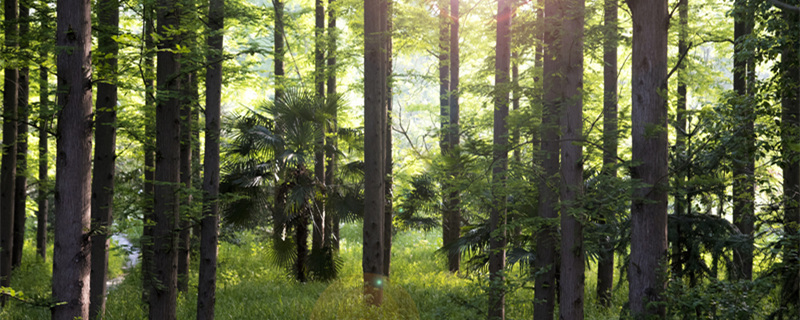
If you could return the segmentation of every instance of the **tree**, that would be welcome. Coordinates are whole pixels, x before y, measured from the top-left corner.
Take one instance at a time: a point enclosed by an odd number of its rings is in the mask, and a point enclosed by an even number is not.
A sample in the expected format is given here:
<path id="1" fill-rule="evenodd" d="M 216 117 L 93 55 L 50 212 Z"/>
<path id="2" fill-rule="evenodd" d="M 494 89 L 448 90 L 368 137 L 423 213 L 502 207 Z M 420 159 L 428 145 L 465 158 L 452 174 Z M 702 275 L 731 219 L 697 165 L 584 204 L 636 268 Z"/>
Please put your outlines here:
<path id="1" fill-rule="evenodd" d="M 40 101 L 39 105 L 38 152 L 38 163 L 37 206 L 37 233 L 36 238 L 37 254 L 44 260 L 46 260 L 47 237 L 47 224 L 49 208 L 48 194 L 50 189 L 48 174 L 48 130 L 51 116 L 49 97 L 48 69 L 44 64 L 47 58 L 47 53 L 40 49 L 39 56 L 41 60 L 39 70 L 39 91 Z"/>
<path id="2" fill-rule="evenodd" d="M 676 218 L 675 231 L 676 238 L 672 246 L 672 271 L 676 278 L 681 278 L 683 274 L 683 235 L 681 231 L 683 224 L 681 217 L 690 213 L 691 204 L 688 195 L 682 192 L 685 187 L 687 176 L 686 171 L 679 169 L 675 176 L 676 184 L 675 182 L 674 210 Z M 686 64 L 681 61 L 678 67 L 678 73 L 676 117 L 676 150 L 680 153 L 686 150 L 687 138 L 687 105 Z M 679 55 L 687 55 L 689 50 L 687 41 L 688 33 L 688 0 L 679 0 L 678 4 L 679 16 L 679 43 L 678 47 Z M 687 170 L 692 169 L 687 166 Z"/>
<path id="3" fill-rule="evenodd" d="M 56 41 L 57 49 L 58 101 L 60 111 L 58 115 L 56 181 L 55 208 L 56 215 L 54 244 L 52 294 L 52 300 L 65 303 L 51 308 L 53 320 L 71 320 L 79 317 L 85 320 L 89 318 L 90 238 L 90 209 L 92 125 L 91 22 L 91 12 L 90 1 L 60 0 L 57 5 L 57 28 Z"/>
<path id="4" fill-rule="evenodd" d="M 220 152 L 219 148 L 222 70 L 222 63 L 221 59 L 223 47 L 224 13 L 224 0 L 214 0 L 209 3 L 209 17 L 208 21 L 210 33 L 207 39 L 207 45 L 209 49 L 207 60 L 209 66 L 206 70 L 206 122 L 203 189 L 204 193 L 203 206 L 203 217 L 201 221 L 201 240 L 197 308 L 197 320 L 213 320 L 214 316 L 216 292 L 216 278 L 219 226 L 219 208 Z"/>
<path id="5" fill-rule="evenodd" d="M 551 90 L 560 90 L 556 101 L 561 107 L 560 125 L 562 133 L 561 146 L 561 170 L 562 184 L 560 189 L 561 205 L 561 227 L 562 233 L 561 249 L 559 309 L 562 319 L 583 319 L 585 255 L 581 207 L 579 202 L 583 192 L 583 155 L 581 142 L 583 135 L 583 33 L 585 4 L 583 0 L 570 0 L 560 3 L 553 15 L 563 18 L 560 36 L 552 50 L 556 50 L 556 62 L 558 66 L 559 80 Z"/>
<path id="6" fill-rule="evenodd" d="M 371 296 L 370 304 L 381 305 L 383 296 L 384 250 L 385 179 L 386 141 L 385 139 L 387 118 L 386 102 L 387 74 L 385 51 L 386 45 L 387 7 L 382 4 L 385 0 L 364 0 L 364 32 L 365 36 L 364 55 L 364 138 L 365 154 L 364 158 L 365 174 L 365 203 L 363 229 L 363 248 L 362 267 L 366 294 Z"/>
<path id="7" fill-rule="evenodd" d="M 153 250 L 152 277 L 153 282 L 150 287 L 150 306 L 149 311 L 151 319 L 176 319 L 177 282 L 177 237 L 175 229 L 180 219 L 180 211 L 178 193 L 180 178 L 180 101 L 179 93 L 181 86 L 179 75 L 181 71 L 180 56 L 175 50 L 179 40 L 175 30 L 179 30 L 178 4 L 176 0 L 159 0 L 157 7 L 157 33 L 161 39 L 158 43 L 157 65 L 156 126 L 156 156 L 154 180 L 154 209 L 153 213 L 154 223 L 152 239 Z"/>
<path id="8" fill-rule="evenodd" d="M 334 6 L 335 0 L 328 0 L 328 48 L 327 71 L 328 76 L 327 81 L 327 96 L 332 97 L 337 94 L 336 81 L 336 56 L 338 32 L 336 28 L 336 12 Z M 330 135 L 326 137 L 325 143 L 327 146 L 326 150 L 325 183 L 327 195 L 330 198 L 329 188 L 335 184 L 336 156 L 335 150 L 337 147 L 335 135 Z M 325 224 L 324 237 L 325 241 L 332 250 L 339 250 L 339 215 L 327 214 Z M 332 123 L 330 128 L 328 128 L 330 132 L 337 132 L 338 128 L 338 124 L 337 120 L 338 114 L 334 113 L 332 116 Z M 329 207 L 330 201 L 325 201 L 326 212 L 332 212 L 332 208 Z"/>
<path id="9" fill-rule="evenodd" d="M 385 208 L 384 212 L 383 241 L 383 274 L 387 281 L 390 275 L 393 223 L 392 187 L 393 181 L 392 138 L 392 89 L 393 83 L 392 70 L 392 31 L 393 25 L 392 18 L 394 0 L 385 0 L 382 4 L 383 8 L 380 10 L 386 14 L 385 21 L 384 37 L 385 39 L 384 59 L 386 66 L 385 95 L 385 108 L 386 112 L 384 132 L 385 143 L 384 156 L 384 190 Z"/>
<path id="10" fill-rule="evenodd" d="M 603 173 L 611 177 L 616 177 L 618 134 L 617 106 L 618 98 L 617 73 L 618 25 L 618 0 L 606 0 L 604 4 L 604 11 L 603 70 L 604 77 L 603 84 L 604 103 L 603 112 Z M 601 238 L 601 251 L 598 259 L 597 276 L 597 293 L 598 299 L 602 305 L 609 306 L 611 302 L 611 291 L 613 286 L 614 256 L 613 246 L 610 236 Z M 616 219 L 614 211 L 609 209 L 603 218 L 599 222 L 606 225 Z"/>
<path id="11" fill-rule="evenodd" d="M 459 132 L 459 79 L 460 61 L 459 57 L 460 53 L 459 40 L 459 0 L 450 0 L 450 37 L 449 41 L 450 85 L 449 96 L 448 128 L 446 129 L 447 143 L 448 148 L 451 153 L 458 147 L 460 141 Z M 459 190 L 451 190 L 447 195 L 443 214 L 446 217 L 443 222 L 443 246 L 458 239 L 460 235 L 461 217 L 461 213 L 459 208 L 460 200 Z M 448 255 L 448 267 L 451 272 L 457 272 L 460 267 L 460 255 L 452 253 Z M 448 176 L 454 176 L 458 174 L 458 168 L 453 168 L 453 171 Z"/>
<path id="12" fill-rule="evenodd" d="M 325 22 L 325 9 L 322 0 L 315 0 L 314 54 L 315 58 L 314 70 L 315 96 L 319 99 L 324 99 L 325 95 L 325 83 L 327 79 L 325 72 L 325 48 L 326 44 L 324 40 Z M 323 261 L 327 254 L 324 248 L 328 240 L 325 236 L 327 226 L 325 222 L 327 213 L 322 198 L 315 200 L 316 204 L 312 214 L 312 256 L 319 257 L 318 261 Z M 318 134 L 314 155 L 315 162 L 314 166 L 315 180 L 321 185 L 323 190 L 325 185 L 325 156 L 326 140 L 325 138 L 328 127 L 324 127 Z"/>
<path id="13" fill-rule="evenodd" d="M 628 1 L 633 21 L 632 81 L 632 160 L 631 177 L 643 184 L 634 190 L 631 211 L 631 251 L 628 271 L 629 283 L 629 297 L 631 312 L 634 317 L 641 317 L 652 314 L 663 317 L 665 313 L 665 306 L 651 303 L 661 301 L 665 284 L 663 267 L 667 246 L 667 111 L 665 94 L 667 82 L 667 36 L 668 20 L 667 1 L 662 0 Z"/>
<path id="14" fill-rule="evenodd" d="M 274 48 L 273 52 L 274 56 L 273 61 L 274 61 L 275 91 L 274 100 L 279 99 L 282 95 L 284 88 L 284 55 L 285 51 L 284 44 L 284 23 L 283 19 L 284 11 L 284 5 L 283 0 L 272 0 L 275 15 L 274 26 Z"/>
<path id="15" fill-rule="evenodd" d="M 97 51 L 99 55 L 97 70 L 100 79 L 97 83 L 97 91 L 95 125 L 95 137 L 94 170 L 92 177 L 92 201 L 91 205 L 92 227 L 92 245 L 90 287 L 90 314 L 92 318 L 102 318 L 105 310 L 105 298 L 107 291 L 106 280 L 108 271 L 109 243 L 109 237 L 111 233 L 114 192 L 115 185 L 114 181 L 116 161 L 116 126 L 117 84 L 116 84 L 118 45 L 114 38 L 119 33 L 119 2 L 115 0 L 102 0 L 97 3 L 97 11 L 99 35 Z"/>
<path id="16" fill-rule="evenodd" d="M 153 211 L 155 156 L 155 140 L 156 130 L 155 126 L 156 118 L 155 93 L 156 95 L 154 74 L 155 66 L 155 41 L 152 35 L 155 30 L 155 6 L 153 0 L 144 1 L 143 23 L 144 27 L 143 39 L 145 48 L 143 83 L 145 88 L 145 99 L 144 112 L 146 120 L 145 127 L 145 133 L 143 144 L 144 158 L 143 209 L 143 232 L 141 241 L 142 253 L 142 297 L 148 304 L 153 275 L 153 220 L 154 222 Z"/>
<path id="17" fill-rule="evenodd" d="M 14 213 L 16 166 L 17 114 L 19 89 L 18 84 L 19 70 L 13 67 L 14 64 L 8 64 L 4 71 L 3 112 L 3 141 L 9 141 L 3 147 L 2 164 L 0 168 L 0 286 L 9 287 L 12 268 L 12 257 L 14 238 Z M 14 0 L 6 0 L 4 4 L 4 20 L 5 48 L 12 50 L 17 50 L 18 27 L 17 23 L 18 17 L 18 2 Z M 2 296 L 0 302 L 3 306 L 7 298 Z"/>
<path id="18" fill-rule="evenodd" d="M 27 191 L 27 162 L 28 140 L 28 121 L 30 112 L 29 101 L 29 69 L 30 59 L 27 56 L 20 61 L 21 65 L 19 72 L 18 114 L 17 125 L 18 137 L 17 142 L 17 167 L 15 183 L 14 228 L 14 238 L 12 264 L 12 269 L 21 266 L 23 248 L 25 240 L 26 207 Z M 20 1 L 19 6 L 19 46 L 20 52 L 26 52 L 30 46 L 30 21 L 29 8 L 25 1 Z"/>
<path id="19" fill-rule="evenodd" d="M 489 222 L 490 239 L 489 244 L 489 272 L 490 278 L 488 319 L 505 319 L 505 293 L 503 272 L 505 268 L 506 256 L 505 248 L 506 242 L 506 212 L 505 187 L 508 156 L 508 132 L 507 123 L 509 100 L 510 45 L 511 7 L 510 1 L 500 0 L 498 2 L 496 37 L 494 117 L 493 140 L 492 185 L 492 207 Z"/>

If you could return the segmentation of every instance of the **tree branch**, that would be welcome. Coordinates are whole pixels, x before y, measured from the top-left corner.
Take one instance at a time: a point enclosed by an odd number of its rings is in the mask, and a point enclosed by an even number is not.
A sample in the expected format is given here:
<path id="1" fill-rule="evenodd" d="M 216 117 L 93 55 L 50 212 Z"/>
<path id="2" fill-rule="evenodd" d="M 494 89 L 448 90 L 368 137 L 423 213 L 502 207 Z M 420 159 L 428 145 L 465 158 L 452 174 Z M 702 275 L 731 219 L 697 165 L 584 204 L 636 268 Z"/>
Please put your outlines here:
<path id="1" fill-rule="evenodd" d="M 783 10 L 792 11 L 800 13 L 800 7 L 788 4 L 778 0 L 767 0 L 771 3 L 776 7 L 781 9 Z"/>

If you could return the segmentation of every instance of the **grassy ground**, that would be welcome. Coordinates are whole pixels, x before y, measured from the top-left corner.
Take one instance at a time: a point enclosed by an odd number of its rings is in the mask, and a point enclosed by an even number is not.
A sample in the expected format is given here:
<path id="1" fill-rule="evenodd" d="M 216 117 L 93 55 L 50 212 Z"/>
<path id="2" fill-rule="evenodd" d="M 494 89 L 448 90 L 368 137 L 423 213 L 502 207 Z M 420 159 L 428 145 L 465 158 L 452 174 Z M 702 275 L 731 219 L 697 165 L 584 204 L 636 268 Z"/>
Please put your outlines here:
<path id="1" fill-rule="evenodd" d="M 251 233 L 237 235 L 239 244 L 224 243 L 220 245 L 216 313 L 218 319 L 274 319 L 279 320 L 304 319 L 416 319 L 474 319 L 484 318 L 487 298 L 482 288 L 484 275 L 478 273 L 467 276 L 451 274 L 445 270 L 444 258 L 434 252 L 441 244 L 440 232 L 400 231 L 394 238 L 393 245 L 391 286 L 387 289 L 386 300 L 390 306 L 385 311 L 359 307 L 361 267 L 361 225 L 352 223 L 342 228 L 341 257 L 344 263 L 340 280 L 332 283 L 298 283 L 283 269 L 270 262 L 268 242 Z M 141 299 L 141 285 L 137 273 L 131 273 L 122 283 L 111 291 L 108 298 L 106 319 L 146 319 Z M 49 294 L 49 277 L 51 264 L 39 261 L 31 254 L 26 254 L 25 268 L 15 276 L 14 285 L 28 294 Z M 615 293 L 615 307 L 604 309 L 598 307 L 593 294 L 595 279 L 590 270 L 587 274 L 586 319 L 607 319 L 616 317 L 627 295 L 626 288 Z M 508 319 L 532 319 L 532 290 L 527 283 L 526 287 L 515 289 L 507 298 Z M 0 314 L 0 319 L 47 319 L 50 313 L 46 308 L 30 306 L 15 302 Z M 195 315 L 197 275 L 196 270 L 190 282 L 189 292 L 180 295 L 178 303 L 178 319 L 193 319 Z M 508 278 L 515 279 L 517 271 L 512 270 Z"/>

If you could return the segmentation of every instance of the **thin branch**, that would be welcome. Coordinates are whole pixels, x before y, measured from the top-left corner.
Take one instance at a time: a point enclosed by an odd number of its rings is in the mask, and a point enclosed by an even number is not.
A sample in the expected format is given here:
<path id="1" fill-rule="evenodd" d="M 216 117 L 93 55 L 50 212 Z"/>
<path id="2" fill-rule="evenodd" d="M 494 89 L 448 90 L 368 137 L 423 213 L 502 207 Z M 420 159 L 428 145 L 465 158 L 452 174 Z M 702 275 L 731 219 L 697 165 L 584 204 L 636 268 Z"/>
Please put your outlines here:
<path id="1" fill-rule="evenodd" d="M 800 7 L 788 4 L 778 0 L 767 0 L 771 3 L 776 7 L 781 9 L 783 10 L 792 11 L 800 13 Z"/>

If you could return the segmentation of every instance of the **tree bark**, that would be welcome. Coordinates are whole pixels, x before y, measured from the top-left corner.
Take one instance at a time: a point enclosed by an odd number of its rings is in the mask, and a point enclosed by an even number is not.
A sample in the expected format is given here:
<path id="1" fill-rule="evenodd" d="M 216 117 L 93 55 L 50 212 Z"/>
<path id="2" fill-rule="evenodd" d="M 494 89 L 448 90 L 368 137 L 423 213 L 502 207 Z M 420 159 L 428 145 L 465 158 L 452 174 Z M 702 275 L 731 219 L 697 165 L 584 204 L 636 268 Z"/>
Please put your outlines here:
<path id="1" fill-rule="evenodd" d="M 8 64 L 4 71 L 3 112 L 3 147 L 2 164 L 0 168 L 0 286 L 9 287 L 12 267 L 14 236 L 14 220 L 15 214 L 14 209 L 15 195 L 17 122 L 19 85 L 18 87 L 19 71 Z M 5 47 L 9 50 L 15 50 L 18 46 L 17 40 L 18 36 L 18 0 L 5 0 L 4 5 L 4 19 Z M 0 298 L 0 304 L 5 305 L 6 298 L 4 294 Z"/>
<path id="2" fill-rule="evenodd" d="M 456 149 L 460 142 L 459 131 L 459 94 L 458 90 L 459 84 L 460 58 L 459 35 L 459 23 L 460 13 L 459 0 L 450 0 L 450 15 L 451 19 L 450 24 L 449 55 L 450 71 L 449 112 L 449 118 L 448 127 L 446 132 L 448 143 L 448 148 L 451 153 Z M 453 190 L 447 193 L 445 210 L 444 215 L 447 217 L 443 223 L 445 240 L 443 244 L 450 243 L 457 240 L 460 236 L 461 214 L 459 207 L 460 205 L 460 195 L 457 190 Z M 456 254 L 448 254 L 448 268 L 450 272 L 457 272 L 460 267 L 460 255 Z M 458 174 L 458 168 L 456 168 L 447 176 L 455 178 Z"/>
<path id="3" fill-rule="evenodd" d="M 27 161 L 28 139 L 29 97 L 29 62 L 28 58 L 24 58 L 19 73 L 18 113 L 17 128 L 18 132 L 17 147 L 17 169 L 15 181 L 14 236 L 12 267 L 15 269 L 21 265 L 25 235 L 27 187 Z M 20 52 L 24 52 L 29 49 L 30 25 L 29 9 L 25 3 L 26 1 L 19 2 L 19 44 Z"/>
<path id="4" fill-rule="evenodd" d="M 616 178 L 618 134 L 618 94 L 617 77 L 618 59 L 617 55 L 618 43 L 618 0 L 606 0 L 604 7 L 604 97 L 603 120 L 603 173 L 609 177 Z M 598 259 L 597 282 L 597 291 L 598 301 L 604 306 L 609 306 L 611 302 L 611 294 L 613 285 L 614 261 L 613 234 L 602 238 L 600 245 L 601 250 Z M 614 210 L 606 210 L 600 220 L 601 224 L 613 223 L 616 219 Z"/>
<path id="5" fill-rule="evenodd" d="M 201 240 L 197 308 L 197 320 L 213 320 L 215 308 L 216 272 L 217 266 L 219 223 L 219 203 L 220 139 L 220 124 L 222 65 L 220 58 L 223 50 L 224 10 L 224 0 L 210 0 L 208 21 L 210 32 L 206 43 L 210 49 L 207 60 L 210 64 L 206 71 L 206 122 L 203 189 L 204 193 L 203 206 L 203 217 L 201 221 Z"/>
<path id="6" fill-rule="evenodd" d="M 781 120 L 781 133 L 782 147 L 784 207 L 784 231 L 787 236 L 794 236 L 784 248 L 784 257 L 788 265 L 797 265 L 797 255 L 800 248 L 796 236 L 800 222 L 800 162 L 797 151 L 792 150 L 791 145 L 799 142 L 797 136 L 800 129 L 800 89 L 800 61 L 798 61 L 798 51 L 791 40 L 797 40 L 790 33 L 783 33 L 781 37 L 786 37 L 788 45 L 784 45 L 780 63 L 781 77 L 781 105 L 782 109 Z M 793 309 L 798 307 L 797 294 L 799 278 L 794 268 L 786 268 L 790 270 L 784 276 L 786 280 L 782 286 L 782 305 Z M 797 26 L 799 14 L 783 11 L 783 18 L 786 22 L 785 26 Z"/>
<path id="7" fill-rule="evenodd" d="M 315 81 L 315 95 L 317 99 L 325 99 L 325 83 L 327 79 L 325 75 L 325 62 L 324 47 L 326 44 L 324 39 L 325 23 L 325 9 L 322 0 L 315 0 L 315 40 L 314 44 L 315 62 L 314 83 Z M 312 212 L 312 255 L 321 257 L 324 253 L 323 247 L 326 245 L 325 230 L 326 211 L 324 202 L 315 200 L 316 205 Z M 315 179 L 320 186 L 321 190 L 325 190 L 325 147 L 327 127 L 323 124 L 317 138 L 314 154 L 314 169 Z"/>
<path id="8" fill-rule="evenodd" d="M 190 263 L 192 214 L 191 209 L 193 199 L 192 192 L 192 159 L 194 155 L 192 153 L 192 135 L 194 126 L 192 123 L 192 110 L 191 89 L 195 80 L 192 72 L 182 73 L 182 95 L 180 104 L 180 113 L 181 125 L 180 132 L 181 136 L 180 140 L 180 175 L 181 191 L 179 192 L 181 199 L 180 208 L 180 224 L 178 230 L 178 276 L 177 289 L 181 292 L 188 292 L 189 268 Z"/>
<path id="9" fill-rule="evenodd" d="M 328 33 L 329 41 L 328 45 L 327 74 L 327 95 L 329 99 L 334 99 L 337 94 L 336 85 L 336 56 L 338 31 L 336 27 L 336 15 L 334 7 L 334 0 L 328 0 Z M 326 158 L 327 160 L 325 178 L 325 184 L 328 197 L 330 197 L 335 184 L 336 156 L 334 150 L 337 146 L 338 114 L 332 114 L 332 126 L 328 129 L 334 134 L 326 137 L 326 143 L 329 147 L 326 150 Z M 339 216 L 334 212 L 333 208 L 328 207 L 329 201 L 326 201 L 326 228 L 324 234 L 325 240 L 332 249 L 338 251 L 339 247 Z"/>
<path id="10" fill-rule="evenodd" d="M 672 251 L 671 266 L 673 275 L 678 279 L 682 278 L 683 272 L 683 253 L 684 249 L 682 228 L 683 224 L 681 216 L 688 214 L 687 210 L 691 208 L 685 193 L 685 185 L 688 174 L 683 170 L 678 170 L 675 177 L 676 181 L 673 189 L 676 190 L 674 194 L 675 201 L 674 210 L 676 218 L 675 231 L 676 237 L 672 246 Z M 676 120 L 676 149 L 678 154 L 682 153 L 686 150 L 687 140 L 686 132 L 687 128 L 686 114 L 687 110 L 687 93 L 685 65 L 686 64 L 682 63 L 678 66 Z M 688 0 L 679 0 L 678 6 L 679 14 L 679 55 L 686 54 L 688 47 L 686 40 L 688 36 Z M 686 170 L 690 170 L 688 165 Z"/>
<path id="11" fill-rule="evenodd" d="M 755 188 L 755 159 L 754 155 L 755 147 L 754 114 L 748 98 L 752 95 L 750 88 L 754 83 L 749 74 L 754 74 L 752 58 L 746 51 L 745 42 L 752 32 L 754 22 L 752 13 L 744 1 L 737 1 L 734 16 L 734 37 L 735 41 L 734 52 L 733 85 L 740 101 L 744 102 L 738 115 L 745 119 L 742 132 L 744 143 L 740 152 L 741 156 L 734 164 L 733 201 L 733 222 L 741 234 L 747 238 L 744 248 L 733 248 L 733 262 L 732 279 L 752 280 L 753 262 L 753 238 L 755 214 L 754 210 Z"/>
<path id="12" fill-rule="evenodd" d="M 155 9 L 152 1 L 144 1 L 144 39 L 145 45 L 144 70 L 145 102 L 144 110 L 145 114 L 145 135 L 143 143 L 144 154 L 143 227 L 143 233 L 141 241 L 142 253 L 142 299 L 149 304 L 149 296 L 153 279 L 153 257 L 154 251 L 153 242 L 153 211 L 155 156 L 155 137 L 156 133 L 155 124 L 156 120 L 155 107 L 155 94 L 156 94 L 154 77 L 155 63 L 155 42 L 152 36 L 155 26 Z"/>
<path id="13" fill-rule="evenodd" d="M 180 179 L 180 139 L 181 135 L 180 118 L 180 99 L 178 95 L 181 87 L 180 78 L 180 55 L 172 51 L 179 42 L 176 35 L 169 35 L 169 30 L 179 28 L 178 4 L 176 0 L 159 0 L 157 7 L 157 33 L 163 38 L 158 42 L 157 67 L 156 126 L 156 159 L 154 195 L 153 259 L 152 270 L 154 283 L 151 287 L 149 315 L 151 319 L 176 319 L 177 277 L 178 256 L 177 252 L 178 240 L 176 229 L 180 220 L 179 200 L 178 195 Z"/>
<path id="14" fill-rule="evenodd" d="M 37 233 L 36 238 L 37 254 L 46 262 L 47 236 L 47 230 L 49 207 L 48 194 L 50 190 L 48 171 L 48 134 L 49 120 L 52 116 L 49 106 L 49 97 L 48 70 L 45 66 L 40 66 L 39 71 L 40 101 L 38 139 L 38 164 L 37 217 Z M 40 58 L 46 59 L 47 54 L 43 53 Z"/>
<path id="15" fill-rule="evenodd" d="M 385 37 L 386 88 L 385 95 L 386 110 L 385 137 L 385 149 L 384 176 L 386 180 L 384 185 L 385 201 L 383 241 L 384 248 L 383 259 L 383 273 L 387 281 L 390 275 L 392 241 L 393 229 L 392 185 L 393 181 L 392 140 L 392 87 L 393 83 L 392 68 L 392 20 L 393 0 L 387 0 L 382 3 L 385 8 L 381 10 L 386 12 Z"/>
<path id="16" fill-rule="evenodd" d="M 629 1 L 633 22 L 632 81 L 632 162 L 637 165 L 631 168 L 631 177 L 645 185 L 634 191 L 631 212 L 631 250 L 628 274 L 629 278 L 629 297 L 631 312 L 634 317 L 644 317 L 648 315 L 665 316 L 665 308 L 661 305 L 653 307 L 647 306 L 652 302 L 663 301 L 661 294 L 666 286 L 663 265 L 666 261 L 667 245 L 667 192 L 668 188 L 667 121 L 667 110 L 665 93 L 667 89 L 667 31 L 669 19 L 666 0 Z"/>
<path id="17" fill-rule="evenodd" d="M 284 89 L 284 54 L 285 50 L 284 45 L 284 23 L 283 19 L 284 11 L 284 5 L 283 0 L 272 0 L 275 13 L 274 30 L 274 62 L 275 90 L 274 101 L 279 100 L 283 95 Z"/>
<path id="18" fill-rule="evenodd" d="M 364 112 L 365 130 L 365 156 L 364 160 L 365 170 L 365 210 L 363 226 L 363 248 L 362 267 L 366 295 L 370 296 L 369 303 L 380 306 L 383 297 L 384 247 L 385 191 L 385 149 L 386 143 L 385 136 L 387 121 L 386 101 L 387 73 L 385 52 L 386 46 L 385 34 L 387 23 L 386 6 L 382 5 L 383 0 L 364 0 L 365 40 L 364 64 L 365 108 Z"/>
<path id="19" fill-rule="evenodd" d="M 544 89 L 540 147 L 541 151 L 543 173 L 538 185 L 539 197 L 538 209 L 540 217 L 546 222 L 536 235 L 537 247 L 537 255 L 534 264 L 536 272 L 534 299 L 534 320 L 551 320 L 554 316 L 557 283 L 556 270 L 558 270 L 556 249 L 558 238 L 558 231 L 556 221 L 558 214 L 559 184 L 560 144 L 559 146 L 560 132 L 558 128 L 559 122 L 560 106 L 556 102 L 556 90 L 552 88 L 557 86 L 558 74 L 557 65 L 554 61 L 555 51 L 550 49 L 555 45 L 557 27 L 544 27 L 542 58 L 543 76 L 542 84 Z M 558 17 L 554 16 L 553 5 L 548 0 L 545 4 L 545 9 L 541 9 L 540 26 L 550 26 L 560 22 Z"/>
<path id="20" fill-rule="evenodd" d="M 506 252 L 505 253 L 506 239 L 505 225 L 506 221 L 506 173 L 508 166 L 508 134 L 507 121 L 509 102 L 510 43 L 511 3 L 505 0 L 499 0 L 497 14 L 495 76 L 495 101 L 493 137 L 492 196 L 493 197 L 489 223 L 489 230 L 491 234 L 489 242 L 489 274 L 490 278 L 488 319 L 505 319 L 505 288 L 503 272 L 505 268 Z"/>
<path id="21" fill-rule="evenodd" d="M 91 15 L 90 1 L 62 0 L 57 3 L 57 24 L 56 47 L 61 48 L 57 53 L 58 99 L 59 107 L 57 137 L 56 185 L 55 203 L 56 221 L 54 244 L 52 292 L 52 300 L 65 303 L 51 308 L 52 320 L 70 320 L 78 318 L 89 319 L 89 292 L 91 243 L 90 236 L 92 120 Z"/>
<path id="22" fill-rule="evenodd" d="M 117 87 L 116 83 L 117 69 L 117 57 L 119 49 L 114 37 L 118 35 L 119 21 L 119 2 L 115 0 L 100 0 L 97 4 L 98 29 L 99 33 L 98 46 L 98 64 L 97 68 L 100 80 L 97 84 L 97 91 L 95 125 L 95 136 L 94 171 L 92 177 L 91 217 L 92 223 L 92 245 L 90 287 L 90 316 L 94 319 L 102 319 L 105 309 L 105 298 L 107 291 L 106 281 L 108 269 L 109 245 L 113 215 L 114 183 L 116 156 L 116 123 Z"/>

